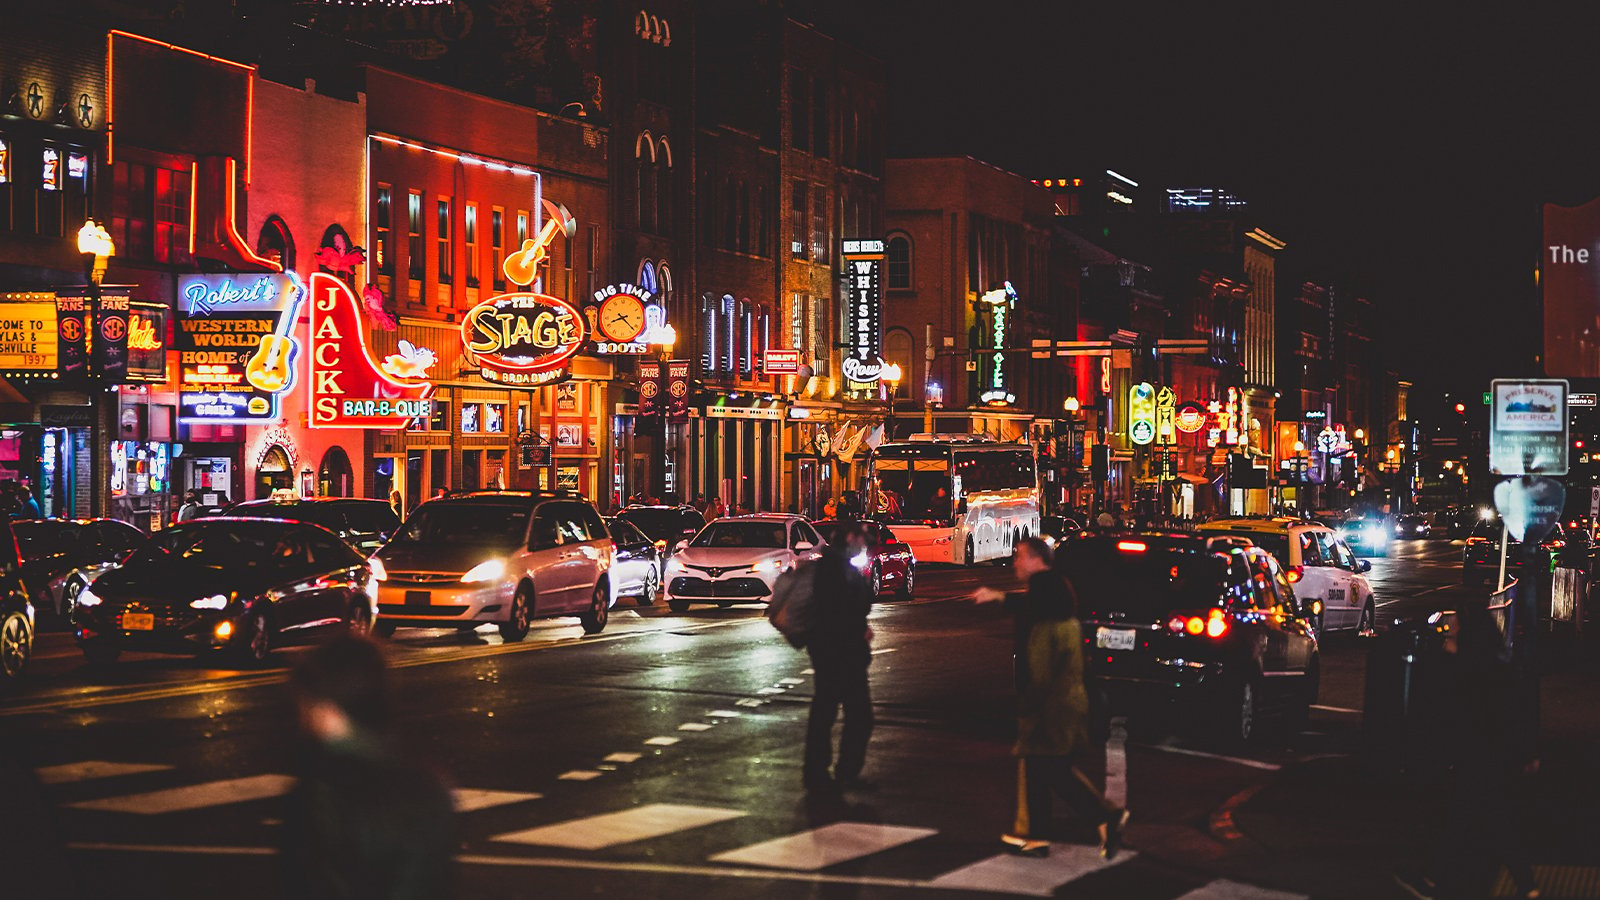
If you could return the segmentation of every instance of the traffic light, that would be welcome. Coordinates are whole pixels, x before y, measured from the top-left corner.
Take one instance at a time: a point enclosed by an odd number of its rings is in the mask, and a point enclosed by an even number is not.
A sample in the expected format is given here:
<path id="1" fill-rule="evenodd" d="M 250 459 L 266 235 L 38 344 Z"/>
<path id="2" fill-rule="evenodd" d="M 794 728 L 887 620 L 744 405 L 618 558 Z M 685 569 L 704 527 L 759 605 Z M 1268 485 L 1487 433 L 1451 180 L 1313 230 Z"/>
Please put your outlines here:
<path id="1" fill-rule="evenodd" d="M 1091 450 L 1091 474 L 1094 481 L 1101 482 L 1108 480 L 1110 461 L 1110 450 L 1109 445 L 1102 443 L 1094 444 Z"/>

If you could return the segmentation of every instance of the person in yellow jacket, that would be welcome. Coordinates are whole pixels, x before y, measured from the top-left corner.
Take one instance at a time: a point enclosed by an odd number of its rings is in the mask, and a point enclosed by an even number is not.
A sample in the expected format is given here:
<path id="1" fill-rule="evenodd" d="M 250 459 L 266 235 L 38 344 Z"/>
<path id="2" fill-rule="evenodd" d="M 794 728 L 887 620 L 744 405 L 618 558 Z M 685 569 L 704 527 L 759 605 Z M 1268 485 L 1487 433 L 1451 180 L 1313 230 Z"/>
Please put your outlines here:
<path id="1" fill-rule="evenodd" d="M 1053 550 L 1044 540 L 1034 537 L 1019 542 L 1013 557 L 1013 572 L 1028 586 L 1024 592 L 1002 593 L 990 588 L 979 588 L 971 597 L 977 604 L 1000 602 L 1015 616 L 1016 677 L 1018 696 L 1018 738 L 1013 752 L 1018 758 L 1017 814 L 1012 831 L 1003 836 L 1004 843 L 1015 852 L 1031 856 L 1046 856 L 1050 844 L 1043 836 L 1050 826 L 1052 796 L 1060 796 L 1078 813 L 1096 822 L 1100 831 L 1102 856 L 1110 860 L 1118 850 L 1130 814 L 1107 799 L 1075 764 L 1089 744 L 1089 703 L 1084 677 L 1081 624 L 1077 616 L 1077 599 L 1072 585 L 1053 570 Z"/>

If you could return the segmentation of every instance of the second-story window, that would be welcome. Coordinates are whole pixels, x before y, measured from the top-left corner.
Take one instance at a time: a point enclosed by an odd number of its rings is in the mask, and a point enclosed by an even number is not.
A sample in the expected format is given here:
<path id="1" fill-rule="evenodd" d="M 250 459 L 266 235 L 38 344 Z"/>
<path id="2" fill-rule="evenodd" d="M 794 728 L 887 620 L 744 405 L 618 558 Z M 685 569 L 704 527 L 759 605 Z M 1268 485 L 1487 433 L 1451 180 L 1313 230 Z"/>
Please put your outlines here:
<path id="1" fill-rule="evenodd" d="M 791 146 L 796 150 L 810 153 L 812 117 L 810 101 L 811 78 L 802 70 L 791 70 L 789 82 L 789 105 L 791 133 Z"/>
<path id="2" fill-rule="evenodd" d="M 492 278 L 493 289 L 501 293 L 505 290 L 506 284 L 503 272 L 504 250 L 504 211 L 498 208 L 493 208 L 491 216 L 492 261 L 493 265 Z"/>
<path id="3" fill-rule="evenodd" d="M 805 182 L 796 180 L 792 184 L 792 196 L 790 230 L 791 248 L 791 255 L 796 258 L 805 258 L 807 254 L 809 203 L 809 195 L 808 186 Z"/>
<path id="4" fill-rule="evenodd" d="M 391 246 L 392 218 L 392 188 L 387 185 L 379 185 L 376 194 L 374 217 L 374 260 L 377 271 L 382 274 L 392 274 L 393 266 Z"/>
<path id="5" fill-rule="evenodd" d="M 437 260 L 437 280 L 439 284 L 450 284 L 452 280 L 451 255 L 451 201 L 447 198 L 440 198 L 437 202 L 437 226 L 436 230 Z"/>
<path id="6" fill-rule="evenodd" d="M 887 287 L 891 290 L 906 290 L 912 287 L 912 275 L 911 243 L 908 237 L 900 234 L 890 238 L 886 246 L 887 278 Z"/>
<path id="7" fill-rule="evenodd" d="M 824 190 L 813 191 L 811 222 L 811 258 L 813 262 L 827 264 L 831 257 L 831 237 L 828 227 L 828 198 Z"/>
<path id="8" fill-rule="evenodd" d="M 478 243 L 478 206 L 474 203 L 467 203 L 464 208 L 464 237 L 466 260 L 466 283 L 468 287 L 476 288 L 480 285 Z"/>
<path id="9" fill-rule="evenodd" d="M 425 255 L 423 241 L 423 197 L 420 191 L 409 191 L 408 196 L 408 278 L 421 281 L 424 277 Z"/>

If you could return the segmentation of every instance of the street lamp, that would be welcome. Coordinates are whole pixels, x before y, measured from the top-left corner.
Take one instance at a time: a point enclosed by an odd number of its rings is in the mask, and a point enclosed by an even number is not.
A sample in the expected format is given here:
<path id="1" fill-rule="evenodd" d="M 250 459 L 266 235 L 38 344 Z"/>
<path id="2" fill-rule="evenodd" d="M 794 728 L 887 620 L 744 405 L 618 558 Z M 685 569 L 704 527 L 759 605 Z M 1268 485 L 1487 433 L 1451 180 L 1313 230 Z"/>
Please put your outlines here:
<path id="1" fill-rule="evenodd" d="M 1068 413 L 1075 414 L 1080 410 L 1081 406 L 1080 402 L 1075 395 L 1068 395 L 1063 402 L 1063 410 Z"/>
<path id="2" fill-rule="evenodd" d="M 83 255 L 86 277 L 90 284 L 97 288 L 102 280 L 110 257 L 115 254 L 115 244 L 107 231 L 93 220 L 89 218 L 77 232 L 77 244 L 79 252 Z"/>
<path id="3" fill-rule="evenodd" d="M 888 389 L 887 408 L 887 425 L 888 439 L 892 441 L 895 437 L 895 398 L 897 394 L 898 386 L 903 376 L 903 369 L 896 363 L 886 363 L 881 370 L 880 379 L 886 383 Z"/>
<path id="4" fill-rule="evenodd" d="M 1363 428 L 1356 428 L 1354 431 L 1354 440 L 1361 441 L 1365 440 L 1366 434 Z"/>

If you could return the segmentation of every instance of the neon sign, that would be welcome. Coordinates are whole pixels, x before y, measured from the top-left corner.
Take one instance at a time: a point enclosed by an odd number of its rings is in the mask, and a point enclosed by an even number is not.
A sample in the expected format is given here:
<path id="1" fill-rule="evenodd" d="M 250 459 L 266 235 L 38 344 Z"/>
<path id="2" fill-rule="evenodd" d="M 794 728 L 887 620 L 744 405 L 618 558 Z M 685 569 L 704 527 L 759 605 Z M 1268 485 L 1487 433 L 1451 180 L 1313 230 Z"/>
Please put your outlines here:
<path id="1" fill-rule="evenodd" d="M 1156 400 L 1156 441 L 1162 445 L 1172 445 L 1176 443 L 1175 402 L 1175 394 L 1170 386 L 1163 386 L 1157 391 Z"/>
<path id="2" fill-rule="evenodd" d="M 596 352 L 603 354 L 626 355 L 641 355 L 647 352 L 650 345 L 669 345 L 675 341 L 675 334 L 668 325 L 664 308 L 654 301 L 654 293 L 644 288 L 624 283 L 606 287 L 593 293 L 593 305 L 586 308 L 590 329 L 596 337 Z"/>
<path id="3" fill-rule="evenodd" d="M 581 349 L 588 334 L 582 314 L 566 300 L 536 292 L 528 291 L 497 295 L 486 299 L 467 312 L 462 321 L 462 338 L 469 360 L 477 364 L 484 380 L 517 387 L 531 387 L 556 383 L 569 377 L 568 361 Z M 548 247 L 561 233 L 570 238 L 576 231 L 576 222 L 565 209 L 545 200 L 545 209 L 551 214 L 536 238 L 524 241 L 521 250 L 508 256 L 501 268 L 510 282 L 525 287 L 533 284 L 541 268 L 548 263 Z"/>
<path id="4" fill-rule="evenodd" d="M 310 427 L 401 428 L 411 419 L 431 417 L 433 386 L 426 372 L 437 361 L 433 350 L 415 347 L 408 341 L 400 340 L 399 351 L 375 363 L 367 342 L 360 307 L 349 286 L 333 275 L 319 272 L 311 276 L 310 353 Z"/>
<path id="5" fill-rule="evenodd" d="M 252 311 L 278 311 L 282 305 L 282 296 L 294 289 L 293 274 L 274 273 L 255 276 L 221 275 L 198 275 L 180 276 L 179 285 L 180 308 L 185 315 L 209 315 L 219 312 Z"/>
<path id="6" fill-rule="evenodd" d="M 179 419 L 191 423 L 233 422 L 258 424 L 279 420 L 279 397 L 295 386 L 299 343 L 291 336 L 305 289 L 293 272 L 253 276 L 181 276 L 179 282 L 180 316 L 175 339 L 179 353 Z"/>
<path id="7" fill-rule="evenodd" d="M 1129 437 L 1131 442 L 1137 445 L 1149 445 L 1155 440 L 1156 432 L 1155 411 L 1156 413 L 1155 390 L 1149 382 L 1140 382 L 1130 387 L 1129 416 Z"/>
<path id="8" fill-rule="evenodd" d="M 846 267 L 848 298 L 846 332 L 851 354 L 843 360 L 841 368 L 847 382 L 851 388 L 868 388 L 881 380 L 883 367 L 881 356 L 881 269 L 884 258 L 884 243 L 878 240 L 849 240 L 842 243 L 842 256 Z"/>
<path id="9" fill-rule="evenodd" d="M 1189 401 L 1176 408 L 1175 424 L 1178 430 L 1188 434 L 1196 433 L 1205 425 L 1206 419 L 1205 412 L 1196 404 Z"/>
<path id="10" fill-rule="evenodd" d="M 981 299 L 990 306 L 992 311 L 991 342 L 993 349 L 990 373 L 990 388 L 981 395 L 980 400 L 986 404 L 1009 405 L 1016 399 L 1006 386 L 1005 357 L 1005 347 L 1009 329 L 1009 314 L 1012 304 L 1018 300 L 1018 295 L 1010 282 L 1005 281 L 1002 289 L 986 292 Z"/>

